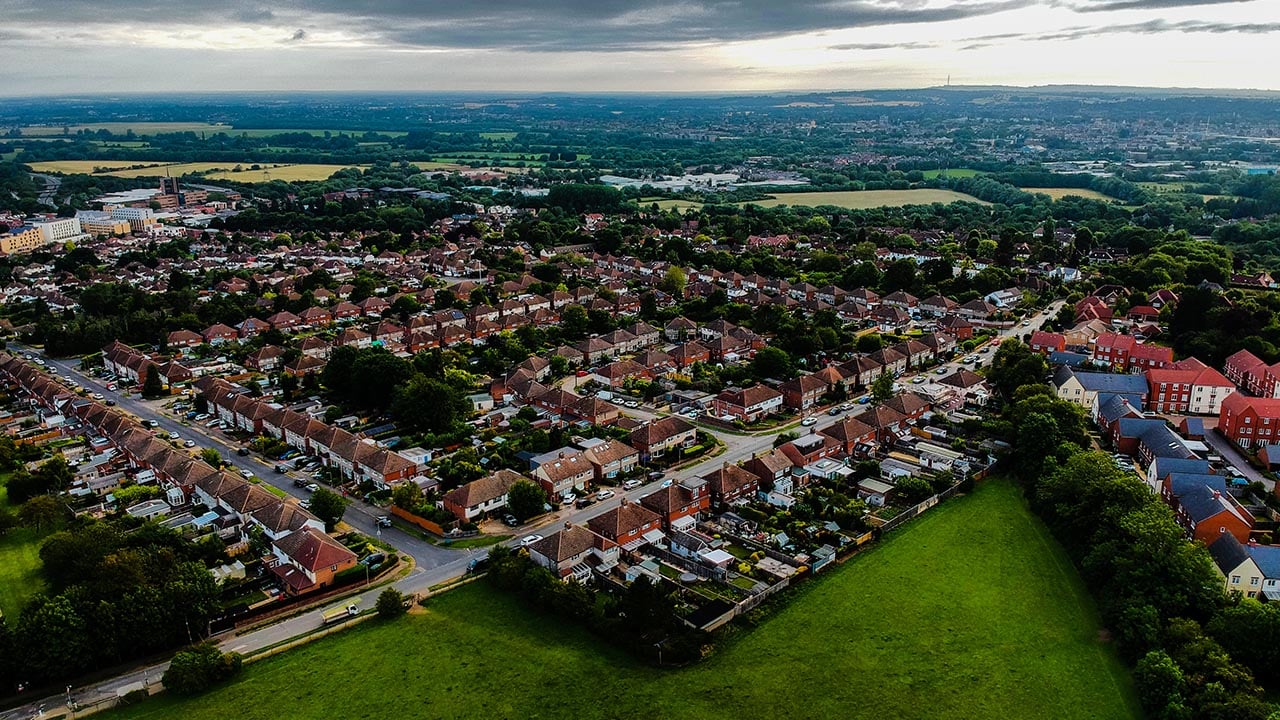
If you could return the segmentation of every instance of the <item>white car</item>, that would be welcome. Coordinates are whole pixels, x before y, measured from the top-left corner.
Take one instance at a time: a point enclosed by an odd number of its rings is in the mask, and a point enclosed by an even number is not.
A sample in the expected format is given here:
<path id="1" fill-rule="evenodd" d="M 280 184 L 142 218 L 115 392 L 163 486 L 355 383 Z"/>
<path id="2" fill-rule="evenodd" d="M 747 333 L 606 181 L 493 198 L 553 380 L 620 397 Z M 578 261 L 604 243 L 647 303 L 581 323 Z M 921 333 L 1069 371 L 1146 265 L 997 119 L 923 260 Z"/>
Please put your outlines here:
<path id="1" fill-rule="evenodd" d="M 625 406 L 628 408 L 635 409 L 639 407 L 639 402 L 634 400 L 630 400 L 625 402 Z"/>
<path id="2" fill-rule="evenodd" d="M 948 370 L 946 367 L 940 367 L 935 370 L 935 374 L 939 375 L 943 375 L 947 374 Z"/>
<path id="3" fill-rule="evenodd" d="M 178 440 L 180 436 L 179 435 L 178 433 L 174 431 L 170 431 L 168 434 L 168 438 L 172 440 Z"/>
<path id="4" fill-rule="evenodd" d="M 923 376 L 916 376 L 912 381 L 913 384 L 922 384 L 926 382 L 927 378 Z"/>
<path id="5" fill-rule="evenodd" d="M 596 497 L 597 501 L 601 501 L 606 500 L 614 496 L 614 491 L 607 489 L 601 489 L 596 493 Z"/>
<path id="6" fill-rule="evenodd" d="M 194 448 L 196 445 L 195 441 L 191 440 L 186 440 L 184 443 L 184 447 L 189 448 Z"/>
<path id="7" fill-rule="evenodd" d="M 622 486 L 624 490 L 629 490 L 638 487 L 642 484 L 641 480 L 633 478 L 625 481 Z"/>
<path id="8" fill-rule="evenodd" d="M 567 493 L 563 495 L 561 502 L 564 505 L 570 505 L 576 502 L 577 498 L 576 494 L 572 493 Z"/>
<path id="9" fill-rule="evenodd" d="M 104 399 L 104 395 L 102 393 L 98 393 L 94 392 L 92 396 L 95 400 L 99 400 L 100 401 Z"/>
<path id="10" fill-rule="evenodd" d="M 813 417 L 806 417 L 801 421 L 800 425 L 807 427 L 815 425 L 817 423 L 817 419 Z"/>
<path id="11" fill-rule="evenodd" d="M 240 472 L 241 476 L 245 478 L 245 479 L 249 479 L 253 477 L 253 473 L 247 469 L 241 469 Z"/>
<path id="12" fill-rule="evenodd" d="M 520 547 L 527 547 L 540 541 L 544 538 L 541 535 L 533 534 L 524 537 L 520 541 Z"/>

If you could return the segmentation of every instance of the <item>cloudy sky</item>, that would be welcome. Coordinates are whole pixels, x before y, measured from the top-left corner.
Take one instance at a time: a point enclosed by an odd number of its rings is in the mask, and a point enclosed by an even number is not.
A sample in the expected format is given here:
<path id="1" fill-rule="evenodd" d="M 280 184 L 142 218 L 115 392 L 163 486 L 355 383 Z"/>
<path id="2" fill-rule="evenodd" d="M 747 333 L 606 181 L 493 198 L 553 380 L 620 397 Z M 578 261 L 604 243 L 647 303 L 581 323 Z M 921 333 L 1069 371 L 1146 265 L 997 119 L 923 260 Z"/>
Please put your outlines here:
<path id="1" fill-rule="evenodd" d="M 278 0 L 227 0 L 217 3 L 145 0 L 0 0 L 0 95 L 167 90 L 266 90 L 735 91 L 920 87 L 945 83 L 1026 85 L 1056 83 L 1280 89 L 1280 0 Z"/>

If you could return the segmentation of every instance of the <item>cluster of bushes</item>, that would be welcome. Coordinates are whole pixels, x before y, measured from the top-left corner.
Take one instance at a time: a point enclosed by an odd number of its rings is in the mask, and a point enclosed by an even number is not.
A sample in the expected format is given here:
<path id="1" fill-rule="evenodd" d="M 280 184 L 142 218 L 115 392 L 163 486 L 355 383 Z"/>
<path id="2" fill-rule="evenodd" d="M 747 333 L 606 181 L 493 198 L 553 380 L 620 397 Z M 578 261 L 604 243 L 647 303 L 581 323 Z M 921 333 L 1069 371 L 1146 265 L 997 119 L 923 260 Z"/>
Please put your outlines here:
<path id="1" fill-rule="evenodd" d="M 635 580 L 625 590 L 593 589 L 572 580 L 559 580 L 546 569 L 534 563 L 524 551 L 498 546 L 490 551 L 487 579 L 497 588 L 519 595 L 524 601 L 540 611 L 582 624 L 596 634 L 649 661 L 659 660 L 666 664 L 683 664 L 699 660 L 709 639 L 705 633 L 689 627 L 678 615 L 676 597 L 660 584 L 654 584 L 646 576 Z"/>
<path id="2" fill-rule="evenodd" d="M 1222 718 L 1265 720 L 1271 711 L 1254 676 L 1274 678 L 1274 639 L 1280 631 L 1280 612 L 1259 612 L 1256 603 L 1237 603 L 1227 595 L 1205 547 L 1189 541 L 1168 507 L 1136 476 L 1119 470 L 1106 453 L 1085 450 L 1088 441 L 1080 435 L 1080 408 L 1046 395 L 1038 385 L 1018 389 L 1019 400 L 1006 413 L 1011 422 L 1015 469 L 1034 510 L 1041 516 L 1073 560 L 1097 600 L 1103 620 L 1112 631 L 1120 654 L 1135 665 L 1135 682 L 1143 706 L 1152 718 Z M 1243 651 L 1234 656 L 1227 649 Z"/>
<path id="3" fill-rule="evenodd" d="M 213 642 L 204 642 L 192 646 L 177 653 L 162 677 L 166 689 L 179 694 L 190 695 L 198 694 L 217 684 L 227 680 L 239 673 L 242 667 L 242 657 L 237 653 L 222 653 Z"/>

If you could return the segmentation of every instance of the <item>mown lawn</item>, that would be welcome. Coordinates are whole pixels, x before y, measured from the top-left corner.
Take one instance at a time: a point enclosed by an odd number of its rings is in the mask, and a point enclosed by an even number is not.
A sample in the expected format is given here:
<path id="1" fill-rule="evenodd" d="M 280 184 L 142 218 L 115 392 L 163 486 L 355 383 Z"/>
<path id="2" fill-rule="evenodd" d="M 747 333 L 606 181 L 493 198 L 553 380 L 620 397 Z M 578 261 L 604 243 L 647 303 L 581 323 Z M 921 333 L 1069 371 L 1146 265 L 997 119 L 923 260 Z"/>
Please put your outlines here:
<path id="1" fill-rule="evenodd" d="M 374 622 L 248 668 L 242 680 L 195 700 L 161 698 L 111 714 L 107 718 L 266 719 L 431 717 L 436 718 L 916 718 L 1123 719 L 1139 717 L 1125 670 L 1099 638 L 1090 600 L 1059 548 L 1024 508 L 1016 489 L 1004 480 L 989 481 L 970 497 L 947 503 L 824 579 L 808 584 L 780 613 L 693 668 L 658 671 L 641 665 L 575 628 L 532 613 L 479 582 L 433 600 L 427 612 L 387 625 Z"/>
<path id="2" fill-rule="evenodd" d="M 11 623 L 16 619 L 21 608 L 30 597 L 43 589 L 43 580 L 39 574 L 40 562 L 38 553 L 41 537 L 28 528 L 16 528 L 0 536 L 0 611 Z M 6 488 L 9 473 L 0 474 L 0 508 L 15 509 L 8 504 Z"/>

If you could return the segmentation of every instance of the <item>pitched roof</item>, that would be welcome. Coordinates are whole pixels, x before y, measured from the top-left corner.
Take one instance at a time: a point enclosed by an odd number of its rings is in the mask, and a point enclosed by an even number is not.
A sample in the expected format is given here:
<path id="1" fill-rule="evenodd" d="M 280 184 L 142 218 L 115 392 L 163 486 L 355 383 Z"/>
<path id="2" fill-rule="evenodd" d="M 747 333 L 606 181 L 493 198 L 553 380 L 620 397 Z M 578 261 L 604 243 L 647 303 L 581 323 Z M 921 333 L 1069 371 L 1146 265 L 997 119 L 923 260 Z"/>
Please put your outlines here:
<path id="1" fill-rule="evenodd" d="M 275 545 L 297 565 L 313 572 L 322 568 L 354 563 L 356 557 L 354 553 L 325 534 L 307 526 L 275 541 Z"/>
<path id="2" fill-rule="evenodd" d="M 444 496 L 445 500 L 462 507 L 473 507 L 493 500 L 506 494 L 515 483 L 520 480 L 529 480 L 524 476 L 511 470 L 501 469 L 485 477 L 473 481 L 451 491 Z"/>
<path id="3" fill-rule="evenodd" d="M 535 552 L 557 563 L 570 559 L 588 551 L 592 548 L 598 546 L 602 549 L 607 549 L 616 545 L 613 541 L 599 535 L 586 528 L 576 525 L 569 526 L 540 540 L 529 547 L 530 552 Z"/>

